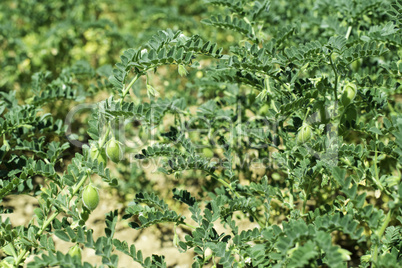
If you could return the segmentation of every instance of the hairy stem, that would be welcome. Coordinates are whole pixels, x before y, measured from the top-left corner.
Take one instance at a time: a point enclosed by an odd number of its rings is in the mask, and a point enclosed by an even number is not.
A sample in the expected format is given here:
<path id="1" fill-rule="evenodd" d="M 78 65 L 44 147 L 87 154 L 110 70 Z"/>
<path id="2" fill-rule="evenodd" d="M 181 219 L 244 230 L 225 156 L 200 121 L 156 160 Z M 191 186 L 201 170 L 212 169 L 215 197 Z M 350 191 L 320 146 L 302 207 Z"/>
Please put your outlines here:
<path id="1" fill-rule="evenodd" d="M 347 40 L 349 38 L 352 28 L 352 26 L 349 26 L 346 34 L 345 37 Z"/>
<path id="2" fill-rule="evenodd" d="M 391 219 L 392 212 L 393 211 L 389 210 L 383 223 L 379 230 L 378 229 L 377 235 L 379 240 L 381 240 L 383 233 L 384 235 L 385 230 L 388 226 L 389 223 Z M 378 244 L 377 244 L 374 249 L 373 256 L 373 262 L 376 263 L 378 258 Z"/>
<path id="3" fill-rule="evenodd" d="M 334 91 L 334 98 L 337 103 L 338 98 L 337 100 L 337 95 L 338 79 L 338 74 L 335 66 L 332 60 L 332 52 L 331 55 L 329 57 L 332 69 L 333 69 L 335 76 L 335 84 L 333 89 Z"/>
<path id="4" fill-rule="evenodd" d="M 311 184 L 312 179 L 310 179 L 310 181 L 308 185 L 307 191 L 305 191 L 305 195 L 304 197 L 302 211 L 302 215 L 305 215 L 306 212 L 306 208 L 307 202 L 309 199 L 310 198 Z"/>
<path id="5" fill-rule="evenodd" d="M 383 187 L 381 183 L 380 182 L 379 178 L 379 174 L 377 166 L 378 157 L 377 142 L 375 142 L 375 147 L 374 164 L 374 174 L 375 172 L 373 179 L 375 183 L 380 189 L 381 190 L 383 190 Z M 378 134 L 375 134 L 375 141 L 379 140 L 378 139 Z M 378 129 L 378 122 L 376 119 L 375 125 Z"/>
<path id="6" fill-rule="evenodd" d="M 235 197 L 240 197 L 240 195 L 235 191 L 234 190 L 229 183 L 228 183 L 224 180 L 220 178 L 216 177 L 218 176 L 213 175 L 212 177 L 216 179 L 226 187 L 232 192 L 237 196 Z"/>
<path id="7" fill-rule="evenodd" d="M 99 142 L 99 147 L 102 148 L 103 148 L 104 144 L 105 144 L 110 132 L 110 125 L 109 125 L 106 130 L 106 133 L 105 134 Z"/>
<path id="8" fill-rule="evenodd" d="M 139 74 L 137 74 L 130 82 L 123 90 L 122 93 L 121 104 L 122 102 L 123 101 L 125 97 L 128 93 L 133 84 L 138 80 L 141 75 L 141 73 Z"/>

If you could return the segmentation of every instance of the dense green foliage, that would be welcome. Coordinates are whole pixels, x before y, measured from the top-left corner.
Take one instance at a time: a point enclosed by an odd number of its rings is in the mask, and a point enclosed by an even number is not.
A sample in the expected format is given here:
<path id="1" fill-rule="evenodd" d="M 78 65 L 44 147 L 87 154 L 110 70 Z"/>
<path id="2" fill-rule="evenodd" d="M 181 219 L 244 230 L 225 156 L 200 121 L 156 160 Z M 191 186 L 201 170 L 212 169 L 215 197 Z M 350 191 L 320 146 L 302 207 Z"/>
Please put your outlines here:
<path id="1" fill-rule="evenodd" d="M 1 267 L 93 267 L 97 265 L 82 261 L 80 247 L 92 249 L 100 256 L 104 267 L 120 267 L 118 254 L 125 254 L 144 267 L 166 267 L 166 256 L 144 256 L 134 245 L 114 237 L 117 221 L 127 221 L 131 232 L 160 224 L 172 226 L 172 240 L 179 252 L 190 251 L 194 253 L 192 267 L 346 267 L 402 267 L 402 86 L 402 0 L 337 0 L 271 1 L 220 0 L 194 1 L 186 0 L 122 1 L 17 1 L 5 0 L 0 3 L 0 214 Z M 98 206 L 98 200 L 82 200 L 89 188 L 101 181 L 112 191 L 118 188 L 119 198 L 127 205 L 122 216 L 116 208 L 105 216 L 105 236 L 94 238 L 92 227 L 85 224 L 89 213 Z M 1 203 L 11 195 L 32 195 L 39 203 L 27 225 L 13 226 L 8 216 L 14 212 Z M 166 189 L 158 189 L 151 181 L 152 174 L 144 167 L 152 162 L 166 178 Z M 77 243 L 70 253 L 56 250 L 53 235 L 66 242 Z M 175 231 L 178 226 L 189 230 L 181 240 Z M 217 225 L 225 227 L 225 232 L 217 232 Z"/>

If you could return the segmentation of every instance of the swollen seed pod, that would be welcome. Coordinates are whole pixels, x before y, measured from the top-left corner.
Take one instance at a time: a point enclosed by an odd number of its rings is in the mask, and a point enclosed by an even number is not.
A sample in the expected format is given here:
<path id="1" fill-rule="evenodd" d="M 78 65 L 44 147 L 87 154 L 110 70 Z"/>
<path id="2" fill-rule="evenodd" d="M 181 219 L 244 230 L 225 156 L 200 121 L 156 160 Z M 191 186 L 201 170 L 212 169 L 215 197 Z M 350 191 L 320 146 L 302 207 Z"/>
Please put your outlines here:
<path id="1" fill-rule="evenodd" d="M 90 149 L 90 155 L 91 159 L 96 160 L 97 160 L 99 164 L 102 163 L 103 163 L 104 167 L 105 167 L 107 163 L 107 159 L 105 150 L 104 149 L 100 149 L 93 145 L 92 145 Z"/>
<path id="2" fill-rule="evenodd" d="M 99 196 L 98 189 L 91 184 L 90 184 L 86 186 L 82 193 L 82 197 L 83 203 L 85 206 L 87 208 L 92 211 L 93 210 L 98 206 L 100 198 Z"/>
<path id="3" fill-rule="evenodd" d="M 80 212 L 80 217 L 85 223 L 88 220 L 90 212 L 90 210 L 89 210 L 84 206 L 81 213 Z"/>
<path id="4" fill-rule="evenodd" d="M 259 111 L 259 115 L 264 116 L 268 114 L 269 110 L 269 105 L 265 104 L 264 105 L 260 107 Z"/>
<path id="5" fill-rule="evenodd" d="M 118 163 L 120 160 L 122 156 L 122 152 L 119 141 L 117 141 L 113 136 L 108 142 L 106 145 L 106 153 L 107 155 L 113 162 Z"/>
<path id="6" fill-rule="evenodd" d="M 300 128 L 296 138 L 297 143 L 300 144 L 301 144 L 305 143 L 311 139 L 313 134 L 312 131 L 311 127 L 307 124 L 303 124 L 301 128 Z"/>
<path id="7" fill-rule="evenodd" d="M 214 156 L 214 152 L 209 148 L 203 148 L 202 153 L 203 151 L 203 155 L 207 158 L 212 158 Z"/>
<path id="8" fill-rule="evenodd" d="M 361 57 L 360 59 L 358 59 L 354 61 L 350 64 L 350 66 L 353 72 L 358 72 L 362 64 L 363 60 Z"/>
<path id="9" fill-rule="evenodd" d="M 71 257 L 75 257 L 76 255 L 80 260 L 82 256 L 81 255 L 81 247 L 80 249 L 79 244 L 75 244 L 77 245 L 72 246 L 69 251 L 68 253 Z"/>
<path id="10" fill-rule="evenodd" d="M 347 83 L 344 87 L 341 97 L 341 101 L 342 105 L 346 107 L 348 105 L 352 102 L 355 97 L 357 92 L 357 88 L 356 84 L 352 83 Z"/>

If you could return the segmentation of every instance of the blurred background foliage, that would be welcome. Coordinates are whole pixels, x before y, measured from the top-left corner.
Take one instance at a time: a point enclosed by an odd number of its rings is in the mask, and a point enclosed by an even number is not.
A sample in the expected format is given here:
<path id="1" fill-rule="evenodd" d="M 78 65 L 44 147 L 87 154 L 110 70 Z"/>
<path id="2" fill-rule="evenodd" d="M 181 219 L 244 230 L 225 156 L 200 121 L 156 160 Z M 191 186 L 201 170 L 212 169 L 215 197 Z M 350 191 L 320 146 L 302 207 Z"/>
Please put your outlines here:
<path id="1" fill-rule="evenodd" d="M 112 70 L 110 66 L 116 63 L 124 50 L 130 47 L 136 47 L 144 43 L 159 30 L 169 28 L 186 32 L 197 32 L 197 21 L 201 13 L 205 11 L 205 7 L 201 1 L 120 1 L 78 0 L 56 1 L 6 0 L 0 2 L 0 59 L 2 72 L 0 74 L 0 90 L 4 91 L 15 90 L 20 90 L 20 94 L 28 94 L 32 74 L 39 71 L 49 71 L 55 76 L 61 73 L 63 69 L 77 64 L 86 66 L 83 62 L 88 62 L 90 67 L 98 70 L 98 75 L 106 74 Z"/>

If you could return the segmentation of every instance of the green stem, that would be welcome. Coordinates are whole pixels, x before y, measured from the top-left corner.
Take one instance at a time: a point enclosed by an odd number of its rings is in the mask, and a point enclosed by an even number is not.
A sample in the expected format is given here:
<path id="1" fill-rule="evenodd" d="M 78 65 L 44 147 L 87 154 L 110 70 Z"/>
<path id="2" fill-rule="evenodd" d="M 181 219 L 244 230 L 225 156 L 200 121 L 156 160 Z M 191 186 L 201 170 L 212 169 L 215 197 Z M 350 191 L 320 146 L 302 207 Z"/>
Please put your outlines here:
<path id="1" fill-rule="evenodd" d="M 225 187 L 230 188 L 228 189 L 236 195 L 236 197 L 240 197 L 240 195 L 235 191 L 234 190 L 229 183 L 228 183 L 224 180 L 214 175 L 211 176 L 213 177 L 223 184 Z"/>
<path id="2" fill-rule="evenodd" d="M 334 98 L 337 103 L 337 94 L 338 80 L 338 76 L 337 71 L 334 64 L 332 60 L 332 52 L 330 56 L 329 54 L 329 57 L 332 69 L 333 69 L 335 75 L 335 79 L 334 94 Z"/>
<path id="3" fill-rule="evenodd" d="M 93 159 L 97 159 L 100 153 L 100 151 L 103 147 L 106 142 L 107 137 L 108 138 L 110 131 L 110 126 L 108 126 L 105 134 L 103 137 L 99 142 L 99 147 L 100 149 L 96 151 L 96 153 L 93 158 Z"/>
<path id="4" fill-rule="evenodd" d="M 122 97 L 120 102 L 122 103 L 122 101 L 123 101 L 125 97 L 128 93 L 133 84 L 138 80 L 141 75 L 141 73 L 139 74 L 137 74 L 123 90 L 122 93 Z"/>
<path id="5" fill-rule="evenodd" d="M 302 213 L 303 217 L 305 214 L 307 202 L 309 200 L 311 188 L 311 183 L 314 178 L 311 178 L 309 183 L 308 186 L 306 193 L 305 191 L 305 196 L 303 202 Z"/>
<path id="6" fill-rule="evenodd" d="M 6 138 L 5 133 L 3 135 L 3 145 L 7 146 L 6 147 L 6 149 L 5 147 L 6 151 L 9 151 L 11 147 L 8 142 Z"/>
<path id="7" fill-rule="evenodd" d="M 191 229 L 196 229 L 196 227 L 187 223 L 183 221 L 182 222 L 178 222 L 177 227 L 179 224 L 189 227 Z"/>
<path id="8" fill-rule="evenodd" d="M 377 146 L 378 134 L 375 134 L 376 139 L 375 140 L 375 147 L 374 164 L 374 171 L 375 175 L 373 179 L 374 179 L 375 183 L 380 189 L 381 190 L 383 190 L 383 188 L 380 182 L 379 178 L 379 174 L 377 166 L 377 162 L 378 154 Z M 378 122 L 376 119 L 375 125 L 378 129 Z"/>
<path id="9" fill-rule="evenodd" d="M 383 223 L 381 227 L 378 231 L 377 234 L 379 241 L 381 240 L 383 233 L 384 235 L 385 230 L 388 226 L 389 223 L 391 219 L 392 212 L 393 211 L 389 210 Z M 374 249 L 373 256 L 373 262 L 376 263 L 378 258 L 378 244 L 377 244 Z"/>
<path id="10" fill-rule="evenodd" d="M 293 210 L 294 206 L 294 196 L 293 185 L 293 181 L 290 181 L 289 184 L 290 184 L 289 187 L 289 192 L 290 190 L 289 197 L 289 204 L 291 204 Z"/>
<path id="11" fill-rule="evenodd" d="M 37 237 L 39 237 L 46 229 L 49 225 L 58 215 L 61 211 L 60 210 L 56 210 L 44 223 L 41 228 L 38 232 L 36 236 Z M 68 203 L 70 203 L 70 202 L 74 196 L 79 190 L 81 187 L 86 181 L 89 176 L 88 175 L 88 174 L 84 176 L 78 184 L 74 187 L 73 192 L 69 199 Z M 17 267 L 18 267 L 21 262 L 25 259 L 25 255 L 26 255 L 28 251 L 28 247 L 24 249 L 23 249 L 18 255 L 15 261 L 16 268 Z"/>
<path id="12" fill-rule="evenodd" d="M 377 234 L 380 238 L 384 234 L 385 230 L 388 226 L 389 223 L 391 219 L 392 214 L 392 210 L 389 210 L 383 223 L 383 224 Z"/>
<path id="13" fill-rule="evenodd" d="M 305 192 L 305 196 L 303 202 L 302 216 L 303 215 L 305 215 L 306 211 L 307 202 L 310 198 L 311 192 L 311 185 L 313 181 L 317 177 L 318 171 L 316 171 L 310 179 L 309 184 L 308 182 L 307 192 Z"/>
<path id="14" fill-rule="evenodd" d="M 310 112 L 310 107 L 308 107 L 304 118 L 303 121 L 304 122 L 305 122 Z"/>
<path id="15" fill-rule="evenodd" d="M 103 148 L 104 144 L 105 144 L 110 132 L 110 125 L 109 125 L 106 130 L 106 133 L 105 134 L 99 142 L 99 147 L 102 148 Z"/>
<path id="16" fill-rule="evenodd" d="M 349 26 L 346 34 L 345 37 L 347 40 L 349 38 L 352 28 L 352 26 Z"/>

